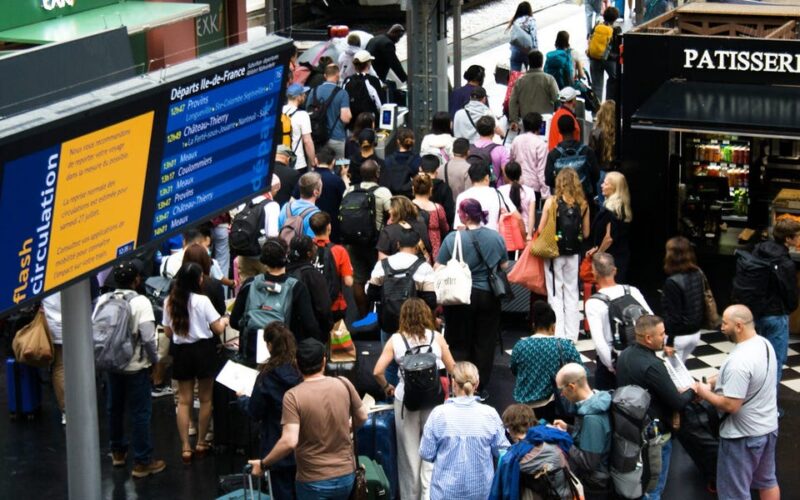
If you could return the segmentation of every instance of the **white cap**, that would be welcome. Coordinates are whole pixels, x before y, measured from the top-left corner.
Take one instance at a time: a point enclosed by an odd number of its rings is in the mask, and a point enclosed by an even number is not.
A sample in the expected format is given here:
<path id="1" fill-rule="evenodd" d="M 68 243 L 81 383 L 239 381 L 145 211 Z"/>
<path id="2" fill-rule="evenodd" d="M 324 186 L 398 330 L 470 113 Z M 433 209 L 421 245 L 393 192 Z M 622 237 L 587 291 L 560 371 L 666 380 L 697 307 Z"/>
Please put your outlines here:
<path id="1" fill-rule="evenodd" d="M 354 57 L 354 61 L 361 63 L 363 63 L 374 60 L 374 58 L 369 51 L 365 50 L 361 50 L 356 53 Z"/>
<path id="2" fill-rule="evenodd" d="M 573 100 L 578 97 L 578 92 L 574 88 L 567 86 L 559 91 L 559 100 L 562 102 L 568 102 Z"/>

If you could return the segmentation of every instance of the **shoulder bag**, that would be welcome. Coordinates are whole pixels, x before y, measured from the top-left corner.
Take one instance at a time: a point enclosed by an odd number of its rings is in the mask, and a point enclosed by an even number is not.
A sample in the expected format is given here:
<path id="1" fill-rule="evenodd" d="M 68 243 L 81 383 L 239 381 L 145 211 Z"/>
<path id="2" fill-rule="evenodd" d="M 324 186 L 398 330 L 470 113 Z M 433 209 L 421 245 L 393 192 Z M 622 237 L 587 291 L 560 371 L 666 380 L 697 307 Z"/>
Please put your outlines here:
<path id="1" fill-rule="evenodd" d="M 545 259 L 552 259 L 559 256 L 559 252 L 556 237 L 556 211 L 551 207 L 546 224 L 535 233 L 533 237 L 533 243 L 530 248 L 531 255 Z"/>
<path id="2" fill-rule="evenodd" d="M 543 295 L 547 295 L 545 283 L 544 264 L 542 259 L 531 254 L 530 250 L 533 244 L 532 240 L 523 252 L 521 252 L 518 260 L 508 275 L 509 282 L 520 285 L 538 294 Z"/>
<path id="3" fill-rule="evenodd" d="M 480 246 L 474 237 L 472 237 L 472 242 L 475 249 L 484 264 L 488 269 L 489 272 L 488 279 L 489 286 L 494 296 L 499 299 L 504 300 L 511 300 L 514 298 L 514 294 L 505 271 L 500 269 L 499 265 L 490 266 L 483 255 Z"/>
<path id="4" fill-rule="evenodd" d="M 54 349 L 51 335 L 47 324 L 43 307 L 40 306 L 39 310 L 33 320 L 18 331 L 17 332 L 12 342 L 12 349 L 16 359 L 20 362 L 31 366 L 43 368 L 47 367 L 53 362 L 54 356 Z"/>
<path id="5" fill-rule="evenodd" d="M 462 231 L 456 231 L 452 254 L 446 265 L 438 268 L 434 273 L 434 287 L 438 304 L 445 305 L 469 305 L 471 300 L 472 280 L 472 275 L 469 267 L 463 259 L 462 238 Z"/>
<path id="6" fill-rule="evenodd" d="M 708 281 L 706 276 L 702 271 L 698 269 L 702 277 L 703 285 L 704 307 L 705 305 L 704 314 L 703 327 L 707 329 L 714 330 L 718 329 L 721 322 L 716 302 Z"/>
<path id="7" fill-rule="evenodd" d="M 525 248 L 525 233 L 523 221 L 519 212 L 511 212 L 499 190 L 495 189 L 498 199 L 500 205 L 498 225 L 498 231 L 504 239 L 506 249 L 511 252 L 521 250 Z M 502 209 L 505 205 L 505 210 Z"/>

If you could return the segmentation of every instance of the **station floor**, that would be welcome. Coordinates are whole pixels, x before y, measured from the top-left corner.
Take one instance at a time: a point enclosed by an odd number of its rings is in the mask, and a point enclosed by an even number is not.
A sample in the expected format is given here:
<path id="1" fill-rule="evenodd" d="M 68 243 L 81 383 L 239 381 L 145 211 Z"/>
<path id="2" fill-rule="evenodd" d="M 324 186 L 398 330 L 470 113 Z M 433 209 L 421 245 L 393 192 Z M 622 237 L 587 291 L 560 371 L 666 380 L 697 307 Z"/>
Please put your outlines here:
<path id="1" fill-rule="evenodd" d="M 109 453 L 103 389 L 98 381 L 98 407 L 99 412 L 103 498 L 117 500 L 180 500 L 185 499 L 208 500 L 216 498 L 218 476 L 240 471 L 246 457 L 230 453 L 211 455 L 186 467 L 180 460 L 180 444 L 176 429 L 173 397 L 162 397 L 153 401 L 152 431 L 156 457 L 166 460 L 167 468 L 163 473 L 143 479 L 131 479 L 131 463 L 125 468 L 112 468 Z M 43 409 L 34 421 L 11 421 L 7 415 L 0 415 L 0 471 L 0 499 L 34 498 L 45 500 L 67 499 L 67 474 L 65 433 L 49 382 L 43 381 Z M 784 499 L 800 499 L 800 477 L 796 472 L 800 444 L 800 395 L 788 386 L 781 386 L 780 403 L 787 413 L 781 421 L 777 453 L 778 477 Z M 514 379 L 508 366 L 509 355 L 505 353 L 525 333 L 522 318 L 510 316 L 504 319 L 504 350 L 497 349 L 493 377 L 489 387 L 490 397 L 487 402 L 501 412 L 511 403 Z M 676 443 L 665 495 L 666 500 L 714 499 L 705 490 L 703 481 L 693 462 Z M 380 343 L 375 340 L 356 340 L 361 357 L 359 385 L 373 393 L 379 392 L 371 377 L 372 368 L 380 352 Z M 4 372 L 0 372 L 0 408 L 6 409 L 6 384 Z M 593 353 L 586 351 L 589 369 L 593 370 Z M 81 425 L 79 421 L 67 425 Z"/>

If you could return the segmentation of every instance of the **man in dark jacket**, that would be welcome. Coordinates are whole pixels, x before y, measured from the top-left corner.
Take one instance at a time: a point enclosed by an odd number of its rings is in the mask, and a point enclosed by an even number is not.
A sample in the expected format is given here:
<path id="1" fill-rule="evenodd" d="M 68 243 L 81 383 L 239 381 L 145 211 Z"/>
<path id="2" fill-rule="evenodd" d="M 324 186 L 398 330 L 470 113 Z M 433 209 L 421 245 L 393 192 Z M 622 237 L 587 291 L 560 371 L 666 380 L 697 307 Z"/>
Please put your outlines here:
<path id="1" fill-rule="evenodd" d="M 693 388 L 676 388 L 669 375 L 662 359 L 655 354 L 664 348 L 665 330 L 663 321 L 659 316 L 645 314 L 638 319 L 635 326 L 636 344 L 628 347 L 619 356 L 616 370 L 618 386 L 636 385 L 648 390 L 651 398 L 648 414 L 652 420 L 658 419 L 660 432 L 668 436 L 673 426 L 673 415 L 682 410 L 695 396 Z M 662 469 L 656 489 L 648 494 L 648 498 L 660 499 L 668 476 L 672 445 L 672 440 L 668 437 L 662 448 Z"/>
<path id="2" fill-rule="evenodd" d="M 290 244 L 289 261 L 287 268 L 287 273 L 305 285 L 309 292 L 315 319 L 321 333 L 329 332 L 333 325 L 331 310 L 331 300 L 325 278 L 312 264 L 317 252 L 317 248 L 312 239 L 306 235 L 300 235 L 293 238 Z"/>
<path id="3" fill-rule="evenodd" d="M 280 180 L 280 188 L 273 198 L 281 207 L 290 200 L 291 194 L 301 175 L 300 172 L 291 167 L 291 162 L 297 157 L 290 148 L 282 144 L 277 146 L 275 158 L 273 165 L 273 174 L 277 175 Z"/>
<path id="4" fill-rule="evenodd" d="M 575 128 L 575 120 L 570 116 L 565 115 L 558 118 L 556 125 L 561 135 L 566 138 L 550 151 L 547 157 L 545 171 L 545 183 L 550 187 L 551 193 L 555 193 L 556 163 L 566 152 L 575 151 L 579 155 L 585 155 L 585 163 L 575 169 L 580 179 L 586 176 L 587 180 L 584 184 L 584 193 L 588 202 L 592 205 L 591 201 L 594 197 L 594 187 L 598 182 L 600 171 L 595 152 L 578 140 L 572 138 Z"/>
<path id="5" fill-rule="evenodd" d="M 370 52 L 374 58 L 373 66 L 378 76 L 383 81 L 385 82 L 390 68 L 400 80 L 405 83 L 407 80 L 407 75 L 396 54 L 396 44 L 404 34 L 405 30 L 403 26 L 399 24 L 394 24 L 386 33 L 374 37 L 367 43 L 366 50 Z"/>
<path id="6" fill-rule="evenodd" d="M 782 368 L 786 361 L 788 352 L 789 316 L 798 306 L 798 289 L 796 279 L 796 267 L 789 254 L 789 249 L 800 247 L 800 222 L 788 219 L 776 221 L 773 231 L 773 240 L 769 240 L 757 245 L 751 254 L 756 257 L 770 263 L 772 275 L 769 280 L 770 285 L 763 293 L 761 304 L 756 304 L 737 296 L 736 286 L 734 286 L 734 297 L 749 307 L 755 317 L 755 325 L 757 333 L 770 341 L 776 353 L 778 370 L 778 384 L 780 384 Z"/>

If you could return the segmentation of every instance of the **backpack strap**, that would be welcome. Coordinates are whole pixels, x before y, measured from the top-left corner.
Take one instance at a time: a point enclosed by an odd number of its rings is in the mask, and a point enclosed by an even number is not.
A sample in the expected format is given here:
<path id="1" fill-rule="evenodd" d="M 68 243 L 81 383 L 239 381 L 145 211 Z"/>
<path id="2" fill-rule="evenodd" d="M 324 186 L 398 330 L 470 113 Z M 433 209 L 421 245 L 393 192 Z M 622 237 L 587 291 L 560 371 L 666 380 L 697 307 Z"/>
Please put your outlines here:
<path id="1" fill-rule="evenodd" d="M 611 300 L 606 294 L 599 292 L 597 292 L 591 296 L 590 299 L 596 299 L 601 301 L 608 305 L 610 304 Z"/>
<path id="2" fill-rule="evenodd" d="M 477 129 L 475 123 L 470 114 L 468 110 L 465 108 L 464 110 L 467 117 L 469 121 L 473 128 L 477 133 Z"/>
<path id="3" fill-rule="evenodd" d="M 628 285 L 623 285 L 624 295 L 631 295 L 630 288 L 630 286 Z"/>

